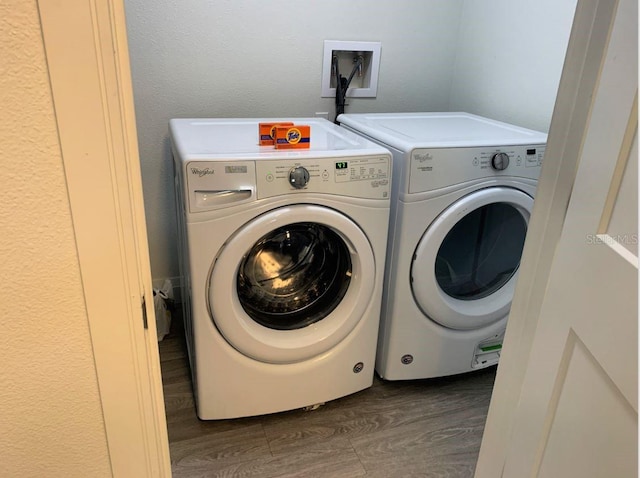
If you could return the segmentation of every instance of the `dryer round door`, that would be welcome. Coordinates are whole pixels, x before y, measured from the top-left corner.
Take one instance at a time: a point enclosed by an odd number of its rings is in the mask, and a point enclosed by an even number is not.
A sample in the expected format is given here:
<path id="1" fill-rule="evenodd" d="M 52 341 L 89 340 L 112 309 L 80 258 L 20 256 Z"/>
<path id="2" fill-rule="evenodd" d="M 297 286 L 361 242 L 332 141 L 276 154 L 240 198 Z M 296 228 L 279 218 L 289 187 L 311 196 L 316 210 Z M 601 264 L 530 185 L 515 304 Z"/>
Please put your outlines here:
<path id="1" fill-rule="evenodd" d="M 509 312 L 533 202 L 533 198 L 521 191 L 506 187 L 492 187 L 471 193 L 452 204 L 432 222 L 417 245 L 411 267 L 411 286 L 415 301 L 426 316 L 443 326 L 454 329 L 472 329 L 487 325 L 505 317 Z"/>
<path id="2" fill-rule="evenodd" d="M 330 350 L 346 337 L 358 324 L 369 304 L 373 292 L 376 272 L 373 251 L 365 234 L 351 219 L 332 209 L 315 205 L 294 205 L 273 210 L 256 217 L 233 234 L 220 251 L 210 271 L 208 294 L 209 309 L 214 323 L 229 344 L 248 357 L 268 363 L 290 363 L 305 360 Z"/>

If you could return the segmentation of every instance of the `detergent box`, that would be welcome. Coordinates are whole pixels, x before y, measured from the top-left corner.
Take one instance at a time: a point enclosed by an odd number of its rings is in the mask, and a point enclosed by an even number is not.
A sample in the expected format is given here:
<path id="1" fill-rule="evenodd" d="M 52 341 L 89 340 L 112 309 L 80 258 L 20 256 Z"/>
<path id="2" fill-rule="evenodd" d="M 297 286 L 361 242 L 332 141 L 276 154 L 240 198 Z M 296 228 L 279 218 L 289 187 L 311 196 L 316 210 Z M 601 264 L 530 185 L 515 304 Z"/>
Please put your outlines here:
<path id="1" fill-rule="evenodd" d="M 259 125 L 259 145 L 263 146 L 266 145 L 274 145 L 275 131 L 275 127 L 278 125 L 289 126 L 293 126 L 294 123 L 290 122 L 260 122 Z"/>
<path id="2" fill-rule="evenodd" d="M 310 148 L 310 125 L 299 125 L 287 126 L 277 125 L 275 128 L 274 144 L 276 149 L 289 149 Z"/>

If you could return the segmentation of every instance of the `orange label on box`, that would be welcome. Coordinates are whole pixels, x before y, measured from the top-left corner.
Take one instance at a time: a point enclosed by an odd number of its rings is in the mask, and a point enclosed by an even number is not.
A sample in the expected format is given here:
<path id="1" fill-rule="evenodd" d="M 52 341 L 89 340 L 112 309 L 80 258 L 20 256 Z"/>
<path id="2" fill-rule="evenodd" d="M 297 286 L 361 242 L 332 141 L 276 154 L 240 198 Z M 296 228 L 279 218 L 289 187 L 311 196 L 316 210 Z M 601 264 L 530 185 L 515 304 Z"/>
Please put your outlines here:
<path id="1" fill-rule="evenodd" d="M 279 125 L 275 129 L 275 145 L 276 149 L 287 149 L 310 148 L 310 126 L 306 125 L 283 126 Z"/>
<path id="2" fill-rule="evenodd" d="M 259 123 L 259 145 L 274 145 L 275 133 L 275 128 L 277 125 L 288 126 L 293 126 L 294 123 L 290 122 L 266 122 L 264 123 Z"/>

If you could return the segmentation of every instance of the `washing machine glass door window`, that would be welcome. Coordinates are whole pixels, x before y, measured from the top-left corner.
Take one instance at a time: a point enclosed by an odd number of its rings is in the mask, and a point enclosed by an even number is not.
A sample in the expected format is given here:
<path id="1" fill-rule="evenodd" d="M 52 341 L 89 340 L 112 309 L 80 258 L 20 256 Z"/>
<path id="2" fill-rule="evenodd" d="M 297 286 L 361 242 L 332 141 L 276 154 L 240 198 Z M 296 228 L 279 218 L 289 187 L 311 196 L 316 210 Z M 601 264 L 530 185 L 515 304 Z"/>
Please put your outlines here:
<path id="1" fill-rule="evenodd" d="M 506 284 L 516 272 L 519 266 L 527 230 L 527 221 L 514 206 L 504 203 L 493 203 L 479 208 L 464 216 L 448 233 L 442 243 L 436 256 L 435 273 L 438 284 L 444 292 L 455 299 L 464 300 L 476 300 L 490 295 Z"/>
<path id="2" fill-rule="evenodd" d="M 519 190 L 507 187 L 490 187 L 472 193 L 457 200 L 442 212 L 427 228 L 417 245 L 412 261 L 409 278 L 414 299 L 426 318 L 448 328 L 463 330 L 479 328 L 506 318 L 510 308 L 528 224 L 533 204 L 533 198 Z"/>
<path id="3" fill-rule="evenodd" d="M 369 307 L 374 290 L 377 264 L 368 237 L 353 220 L 332 208 L 310 204 L 298 204 L 280 207 L 257 216 L 238 228 L 219 251 L 211 267 L 208 288 L 208 306 L 212 325 L 222 334 L 228 345 L 252 359 L 269 363 L 296 363 L 315 357 L 338 345 L 354 330 Z"/>
<path id="4" fill-rule="evenodd" d="M 352 274 L 352 264 L 347 246 L 340 236 L 324 225 L 306 222 L 287 225 L 276 229 L 261 238 L 242 259 L 237 276 L 237 292 L 242 307 L 251 318 L 263 326 L 279 330 L 290 330 L 305 327 L 321 320 L 332 312 L 343 298 L 348 288 Z"/>

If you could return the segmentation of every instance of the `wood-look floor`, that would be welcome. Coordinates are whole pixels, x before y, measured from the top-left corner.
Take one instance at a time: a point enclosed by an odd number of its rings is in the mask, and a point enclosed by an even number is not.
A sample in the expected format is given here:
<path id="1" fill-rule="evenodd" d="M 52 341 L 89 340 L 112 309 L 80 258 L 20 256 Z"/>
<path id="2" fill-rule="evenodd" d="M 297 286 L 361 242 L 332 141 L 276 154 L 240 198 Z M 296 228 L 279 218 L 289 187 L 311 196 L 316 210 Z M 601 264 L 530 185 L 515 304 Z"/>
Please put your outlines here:
<path id="1" fill-rule="evenodd" d="M 299 410 L 243 419 L 212 421 L 199 421 L 195 411 L 182 325 L 174 320 L 171 334 L 159 343 L 173 477 L 253 477 L 260 478 L 283 477 L 336 477 L 343 478 L 363 476 L 385 478 L 429 477 L 456 478 L 473 476 L 495 375 L 495 367 L 468 374 L 436 379 L 399 382 L 387 382 L 376 379 L 370 389 L 330 402 L 314 411 Z"/>

